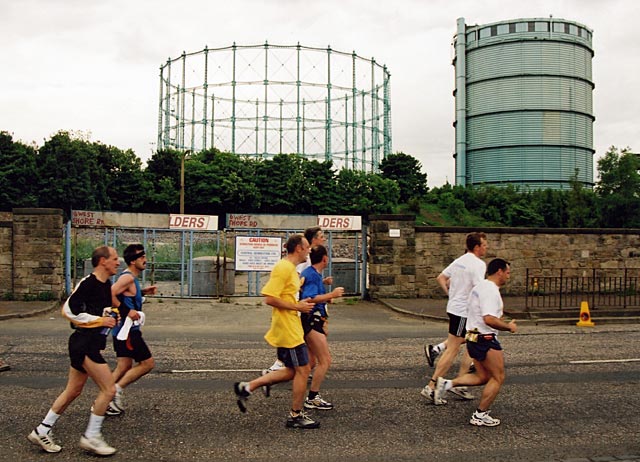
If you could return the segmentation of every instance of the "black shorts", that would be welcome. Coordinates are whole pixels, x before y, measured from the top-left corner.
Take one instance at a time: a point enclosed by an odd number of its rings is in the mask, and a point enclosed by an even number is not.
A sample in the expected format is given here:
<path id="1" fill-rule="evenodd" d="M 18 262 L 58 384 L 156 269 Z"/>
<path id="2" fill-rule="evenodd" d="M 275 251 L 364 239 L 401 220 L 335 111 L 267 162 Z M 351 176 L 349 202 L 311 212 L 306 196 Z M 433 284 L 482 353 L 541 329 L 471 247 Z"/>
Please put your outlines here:
<path id="1" fill-rule="evenodd" d="M 307 365 L 309 363 L 308 350 L 306 344 L 303 343 L 294 348 L 285 348 L 277 347 L 277 358 L 284 363 L 285 366 L 289 368 L 293 368 Z"/>
<path id="2" fill-rule="evenodd" d="M 477 342 L 473 342 L 468 340 L 466 343 L 468 352 L 470 357 L 474 359 L 479 361 L 483 361 L 486 359 L 487 353 L 490 349 L 502 350 L 501 344 L 494 335 L 490 340 L 486 340 L 482 339 L 480 334 Z"/>
<path id="3" fill-rule="evenodd" d="M 325 335 L 324 329 L 325 319 L 322 318 L 319 313 L 309 314 L 302 313 L 301 316 L 301 321 L 305 337 L 312 330 L 314 330 L 324 335 Z"/>
<path id="4" fill-rule="evenodd" d="M 127 340 L 118 340 L 114 335 L 113 339 L 114 349 L 117 357 L 124 357 L 133 358 L 137 363 L 148 359 L 152 357 L 151 353 L 143 338 L 140 330 L 136 329 L 134 330 L 130 330 Z"/>
<path id="5" fill-rule="evenodd" d="M 458 316 L 447 312 L 449 319 L 449 333 L 455 336 L 464 338 L 466 334 L 466 324 L 467 318 Z"/>
<path id="6" fill-rule="evenodd" d="M 98 364 L 106 364 L 106 360 L 102 356 L 101 352 L 106 346 L 106 336 L 97 331 L 83 331 L 77 330 L 69 337 L 68 347 L 71 365 L 75 369 L 86 374 L 83 364 L 85 357 L 87 357 L 94 362 Z"/>

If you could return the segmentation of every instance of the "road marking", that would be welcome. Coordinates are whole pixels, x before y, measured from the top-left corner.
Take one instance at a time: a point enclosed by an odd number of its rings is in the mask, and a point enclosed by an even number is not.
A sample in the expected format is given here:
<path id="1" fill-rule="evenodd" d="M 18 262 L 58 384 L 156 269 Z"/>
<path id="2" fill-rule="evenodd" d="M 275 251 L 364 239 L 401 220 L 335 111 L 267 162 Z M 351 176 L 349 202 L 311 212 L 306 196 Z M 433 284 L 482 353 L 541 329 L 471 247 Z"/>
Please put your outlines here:
<path id="1" fill-rule="evenodd" d="M 193 370 L 171 370 L 170 373 L 193 373 L 214 372 L 261 372 L 261 370 L 251 369 L 197 369 Z"/>
<path id="2" fill-rule="evenodd" d="M 574 361 L 570 361 L 570 364 L 583 364 L 606 363 L 619 363 L 636 362 L 640 362 L 640 358 L 630 358 L 628 359 L 617 359 L 595 360 L 586 360 Z"/>

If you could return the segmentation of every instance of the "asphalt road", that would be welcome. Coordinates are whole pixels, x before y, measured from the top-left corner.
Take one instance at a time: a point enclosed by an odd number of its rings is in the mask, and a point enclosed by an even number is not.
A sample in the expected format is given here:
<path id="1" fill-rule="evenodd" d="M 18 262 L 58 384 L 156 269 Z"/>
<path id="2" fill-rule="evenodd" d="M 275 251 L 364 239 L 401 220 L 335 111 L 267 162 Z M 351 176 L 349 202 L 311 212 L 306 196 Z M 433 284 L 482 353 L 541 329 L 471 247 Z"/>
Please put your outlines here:
<path id="1" fill-rule="evenodd" d="M 501 336 L 507 364 L 507 381 L 493 407 L 493 415 L 502 419 L 502 426 L 478 429 L 467 422 L 478 401 L 463 402 L 451 397 L 447 406 L 431 406 L 418 394 L 428 372 L 421 345 L 439 341 L 446 333 L 446 324 L 401 316 L 377 304 L 333 305 L 329 337 L 334 361 L 322 395 L 336 405 L 334 411 L 314 411 L 322 426 L 316 430 L 293 430 L 283 427 L 291 396 L 288 384 L 275 386 L 269 399 L 257 392 L 250 398 L 246 415 L 237 411 L 231 383 L 252 378 L 274 361 L 274 351 L 261 339 L 268 326 L 270 311 L 257 299 L 231 303 L 155 299 L 146 305 L 147 323 L 143 331 L 157 361 L 156 370 L 126 391 L 126 414 L 107 420 L 103 429 L 106 440 L 119 450 L 112 460 L 171 461 L 231 460 L 376 461 L 539 461 L 562 460 L 640 460 L 640 392 L 640 325 L 605 325 L 587 329 L 569 326 L 540 327 L 523 325 L 519 334 Z M 55 437 L 64 448 L 60 454 L 44 454 L 26 440 L 26 435 L 38 424 L 65 383 L 68 364 L 65 345 L 71 329 L 56 313 L 30 318 L 0 321 L 0 355 L 12 365 L 12 371 L 0 373 L 0 460 L 24 461 L 43 460 L 74 461 L 94 458 L 77 447 L 97 388 L 92 383 L 55 426 Z M 109 347 L 104 355 L 113 365 L 114 355 Z"/>

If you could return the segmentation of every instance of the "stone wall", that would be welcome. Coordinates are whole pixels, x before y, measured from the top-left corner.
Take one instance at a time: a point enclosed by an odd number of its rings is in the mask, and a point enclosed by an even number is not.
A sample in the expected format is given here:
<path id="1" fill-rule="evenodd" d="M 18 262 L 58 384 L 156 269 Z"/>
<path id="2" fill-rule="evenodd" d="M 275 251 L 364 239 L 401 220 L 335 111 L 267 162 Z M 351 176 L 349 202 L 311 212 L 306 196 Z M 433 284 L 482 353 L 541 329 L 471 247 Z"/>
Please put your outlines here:
<path id="1" fill-rule="evenodd" d="M 410 215 L 379 215 L 370 217 L 370 231 L 369 292 L 372 298 L 399 297 L 431 298 L 444 296 L 434 279 L 451 261 L 464 253 L 466 236 L 468 232 L 481 231 L 487 233 L 489 247 L 485 260 L 499 257 L 511 262 L 511 281 L 502 291 L 509 295 L 524 295 L 527 268 L 531 276 L 559 276 L 562 268 L 564 276 L 591 276 L 595 270 L 597 276 L 622 276 L 626 269 L 629 276 L 640 276 L 640 229 L 586 229 L 504 228 L 414 227 L 414 217 Z"/>
<path id="2" fill-rule="evenodd" d="M 12 220 L 0 222 L 0 268 L 3 274 L 0 280 L 0 296 L 10 294 L 17 299 L 37 298 L 43 296 L 61 298 L 64 287 L 63 264 L 63 212 L 59 209 L 24 209 L 13 209 Z"/>

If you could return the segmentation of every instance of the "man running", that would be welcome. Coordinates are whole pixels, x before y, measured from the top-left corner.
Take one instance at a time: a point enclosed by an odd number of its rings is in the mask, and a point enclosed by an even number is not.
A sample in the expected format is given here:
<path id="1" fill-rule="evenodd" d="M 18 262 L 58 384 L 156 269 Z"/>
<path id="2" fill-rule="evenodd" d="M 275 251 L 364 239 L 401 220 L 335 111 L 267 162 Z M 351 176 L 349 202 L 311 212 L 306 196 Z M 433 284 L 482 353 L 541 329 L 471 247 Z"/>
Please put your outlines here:
<path id="1" fill-rule="evenodd" d="M 506 284 L 510 277 L 510 264 L 504 260 L 498 258 L 491 261 L 488 266 L 487 279 L 483 281 L 472 290 L 469 301 L 469 308 L 467 324 L 467 349 L 476 366 L 476 372 L 467 374 L 452 380 L 447 380 L 441 377 L 437 379 L 435 395 L 436 399 L 440 399 L 445 392 L 457 386 L 476 386 L 485 384 L 478 407 L 470 419 L 470 424 L 478 426 L 496 426 L 501 423 L 499 419 L 490 416 L 490 408 L 500 390 L 505 378 L 504 363 L 504 354 L 497 337 L 499 331 L 517 332 L 517 324 L 514 319 L 508 323 L 502 320 L 503 310 L 503 302 L 499 289 Z"/>
<path id="2" fill-rule="evenodd" d="M 123 255 L 127 268 L 119 277 L 112 288 L 112 294 L 118 299 L 119 305 L 120 321 L 112 331 L 114 348 L 117 358 L 117 364 L 112 374 L 115 382 L 116 394 L 106 411 L 107 415 L 120 415 L 123 411 L 123 392 L 126 387 L 151 371 L 155 365 L 155 361 L 147 345 L 142 337 L 141 326 L 144 316 L 142 312 L 143 295 L 152 295 L 156 293 L 156 286 L 141 288 L 138 278 L 145 269 L 147 261 L 143 244 L 132 244 L 125 248 Z M 133 366 L 134 359 L 137 364 Z"/>

